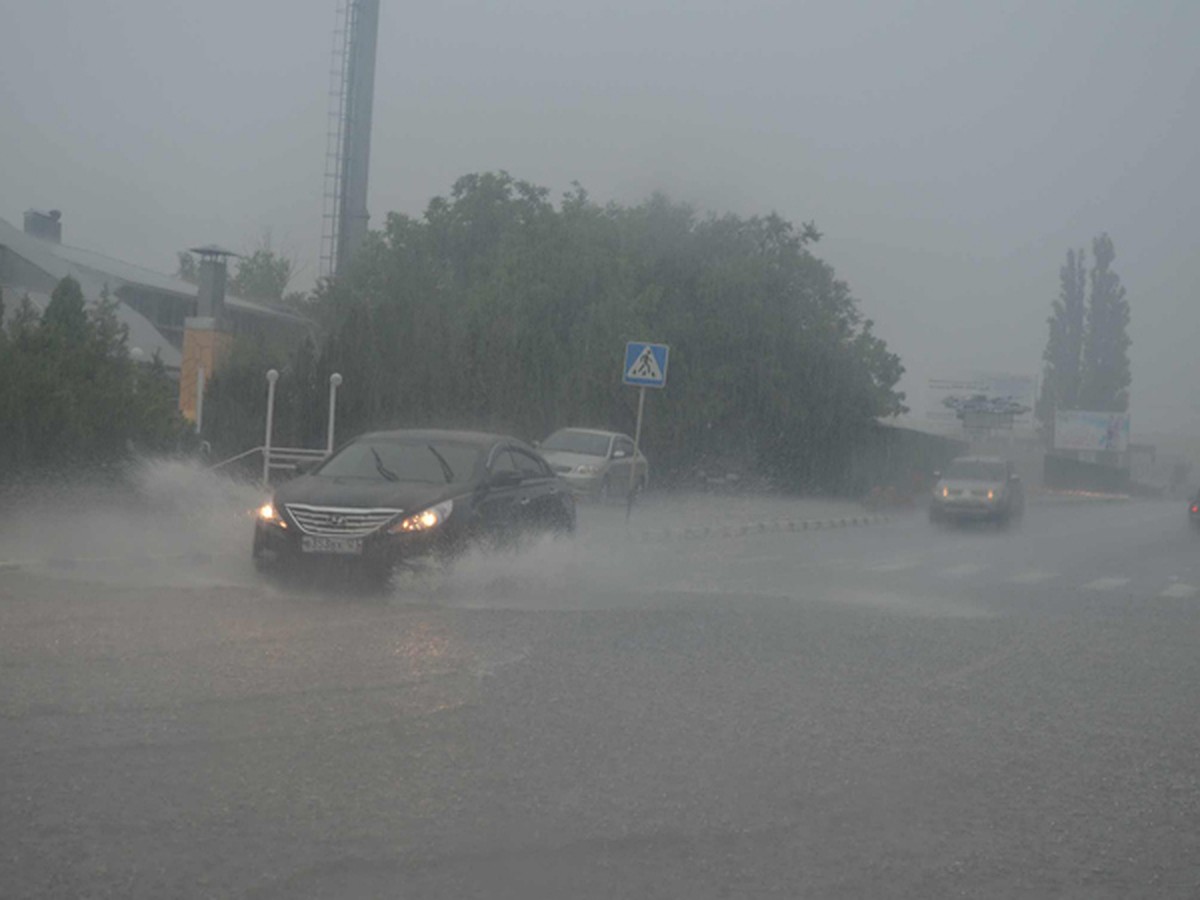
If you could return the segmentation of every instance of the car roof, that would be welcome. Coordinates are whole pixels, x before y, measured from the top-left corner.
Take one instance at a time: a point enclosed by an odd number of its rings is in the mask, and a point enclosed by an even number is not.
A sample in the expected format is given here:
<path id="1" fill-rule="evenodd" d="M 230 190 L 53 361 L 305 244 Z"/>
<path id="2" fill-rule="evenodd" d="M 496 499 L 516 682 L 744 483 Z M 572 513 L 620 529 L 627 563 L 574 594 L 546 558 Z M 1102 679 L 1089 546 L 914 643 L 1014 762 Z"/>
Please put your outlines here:
<path id="1" fill-rule="evenodd" d="M 363 440 L 367 439 L 421 442 L 426 441 L 441 441 L 470 444 L 482 447 L 490 446 L 495 443 L 506 441 L 524 445 L 524 441 L 505 435 L 492 433 L 460 430 L 426 429 L 399 429 L 395 430 L 371 432 L 359 436 L 353 440 Z"/>
<path id="2" fill-rule="evenodd" d="M 615 436 L 628 436 L 619 432 L 596 429 L 575 427 L 564 427 L 555 430 L 553 433 L 563 432 L 564 431 L 610 437 Z"/>

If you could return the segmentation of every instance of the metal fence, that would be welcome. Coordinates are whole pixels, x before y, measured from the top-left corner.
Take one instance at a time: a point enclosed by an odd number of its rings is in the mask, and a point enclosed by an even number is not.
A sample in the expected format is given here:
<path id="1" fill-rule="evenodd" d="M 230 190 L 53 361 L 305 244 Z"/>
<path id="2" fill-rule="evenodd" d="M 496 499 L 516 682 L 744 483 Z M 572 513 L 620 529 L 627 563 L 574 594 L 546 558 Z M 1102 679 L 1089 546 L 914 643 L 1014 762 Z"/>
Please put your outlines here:
<path id="1" fill-rule="evenodd" d="M 257 454 L 262 454 L 262 483 L 266 486 L 270 485 L 272 470 L 286 470 L 295 473 L 305 463 L 318 462 L 332 453 L 335 443 L 336 410 L 337 392 L 344 380 L 339 373 L 333 373 L 330 378 L 328 421 L 326 446 L 321 449 L 276 447 L 272 442 L 273 434 L 276 384 L 280 376 L 278 370 L 272 369 L 266 373 L 268 392 L 264 441 L 262 445 L 245 451 L 210 467 L 210 471 L 216 471 Z"/>

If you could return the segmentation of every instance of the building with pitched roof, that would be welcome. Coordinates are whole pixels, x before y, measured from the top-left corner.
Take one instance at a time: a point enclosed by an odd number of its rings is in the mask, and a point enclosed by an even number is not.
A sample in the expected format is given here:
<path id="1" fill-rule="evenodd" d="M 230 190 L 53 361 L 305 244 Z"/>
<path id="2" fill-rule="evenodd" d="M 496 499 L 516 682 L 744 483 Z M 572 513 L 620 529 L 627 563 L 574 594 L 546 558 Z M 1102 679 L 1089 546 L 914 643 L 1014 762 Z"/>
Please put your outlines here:
<path id="1" fill-rule="evenodd" d="M 117 317 L 129 329 L 129 346 L 136 356 L 159 357 L 170 372 L 178 374 L 182 365 L 186 321 L 207 314 L 199 309 L 199 290 L 197 285 L 95 252 L 62 243 L 62 215 L 57 211 L 26 211 L 23 230 L 0 218 L 0 282 L 9 315 L 22 295 L 28 295 L 36 307 L 43 310 L 59 280 L 70 275 L 80 283 L 86 302 L 94 304 L 105 290 L 118 302 Z M 225 294 L 224 299 L 224 320 L 232 334 L 262 334 L 299 342 L 310 330 L 310 321 L 295 313 Z"/>

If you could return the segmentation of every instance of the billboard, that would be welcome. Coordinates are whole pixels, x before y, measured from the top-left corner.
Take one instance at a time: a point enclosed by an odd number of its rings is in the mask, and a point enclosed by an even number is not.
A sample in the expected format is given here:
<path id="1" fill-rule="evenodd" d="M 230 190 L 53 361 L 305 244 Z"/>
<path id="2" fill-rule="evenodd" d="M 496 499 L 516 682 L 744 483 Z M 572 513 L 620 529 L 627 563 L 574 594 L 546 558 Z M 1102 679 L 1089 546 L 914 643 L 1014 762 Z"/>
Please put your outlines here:
<path id="1" fill-rule="evenodd" d="M 1129 413 L 1099 412 L 1060 410 L 1055 413 L 1054 447 L 1059 450 L 1098 452 L 1105 451 L 1122 453 L 1128 450 L 1130 427 Z"/>
<path id="2" fill-rule="evenodd" d="M 946 430 L 969 428 L 1033 430 L 1032 416 L 1037 384 L 1035 377 L 1012 374 L 997 374 L 975 373 L 958 378 L 931 378 L 927 384 L 926 418 L 929 423 Z"/>

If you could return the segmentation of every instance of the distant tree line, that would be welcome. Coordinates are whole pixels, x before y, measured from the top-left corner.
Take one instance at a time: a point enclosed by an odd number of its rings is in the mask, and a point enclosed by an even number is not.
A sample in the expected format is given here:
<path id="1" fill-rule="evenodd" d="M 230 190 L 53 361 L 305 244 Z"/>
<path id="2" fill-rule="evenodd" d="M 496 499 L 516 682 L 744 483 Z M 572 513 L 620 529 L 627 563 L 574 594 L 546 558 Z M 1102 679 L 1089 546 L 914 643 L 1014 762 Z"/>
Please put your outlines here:
<path id="1" fill-rule="evenodd" d="M 68 276 L 57 285 L 43 314 L 38 311 L 26 294 L 5 317 L 3 296 L 0 301 L 0 356 L 0 481 L 51 472 L 88 471 L 118 462 L 137 452 L 157 453 L 177 448 L 183 435 L 183 424 L 177 411 L 177 388 L 158 359 L 139 364 L 130 358 L 126 329 L 116 317 L 117 302 L 106 293 L 88 310 L 79 283 Z"/>
<path id="2" fill-rule="evenodd" d="M 644 443 L 660 476 L 681 477 L 718 459 L 734 459 L 787 488 L 839 490 L 852 450 L 880 418 L 904 410 L 896 385 L 904 369 L 860 312 L 846 284 L 809 249 L 820 237 L 813 225 L 798 227 L 779 217 L 699 216 L 693 209 L 657 195 L 635 206 L 598 205 L 578 185 L 554 205 L 547 190 L 497 172 L 461 177 L 448 196 L 435 198 L 420 218 L 391 213 L 382 231 L 373 233 L 345 276 L 321 285 L 311 306 L 323 336 L 291 353 L 243 344 L 210 386 L 204 429 L 220 450 L 235 452 L 261 442 L 267 365 L 280 368 L 276 442 L 320 446 L 323 441 L 329 374 L 338 370 L 346 379 L 339 400 L 339 437 L 384 427 L 455 426 L 503 430 L 534 440 L 566 424 L 633 431 L 637 392 L 620 384 L 619 367 L 627 339 L 656 340 L 672 345 L 668 388 L 649 397 Z"/>
<path id="3" fill-rule="evenodd" d="M 1085 250 L 1068 250 L 1065 264 L 1060 270 L 1060 292 L 1048 320 L 1049 334 L 1044 355 L 1045 368 L 1041 391 L 1037 404 L 1037 418 L 1051 428 L 1056 410 L 1080 410 L 1110 412 L 1128 411 L 1131 372 L 1128 350 L 1131 343 L 1128 333 L 1130 310 L 1120 278 L 1112 269 L 1115 253 L 1113 242 L 1107 234 L 1101 234 L 1092 241 L 1092 268 L 1087 270 Z"/>

